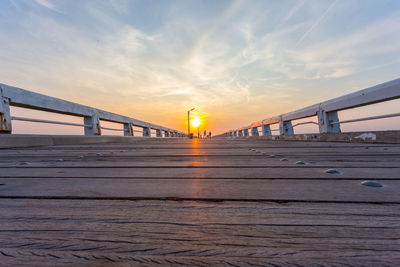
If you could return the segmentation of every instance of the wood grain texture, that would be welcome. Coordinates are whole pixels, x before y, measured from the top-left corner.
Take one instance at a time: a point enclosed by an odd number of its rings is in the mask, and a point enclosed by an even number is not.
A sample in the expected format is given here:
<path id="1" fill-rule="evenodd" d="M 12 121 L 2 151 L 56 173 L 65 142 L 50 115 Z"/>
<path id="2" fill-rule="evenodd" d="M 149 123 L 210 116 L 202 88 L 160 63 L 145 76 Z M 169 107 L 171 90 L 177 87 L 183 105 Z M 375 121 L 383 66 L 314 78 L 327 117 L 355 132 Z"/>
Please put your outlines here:
<path id="1" fill-rule="evenodd" d="M 19 198 L 23 197 L 44 198 L 119 199 L 184 199 L 219 201 L 224 200 L 235 200 L 246 201 L 250 200 L 265 201 L 295 201 L 352 202 L 381 203 L 400 203 L 400 180 L 385 180 L 381 188 L 363 186 L 359 180 L 325 180 L 321 179 L 299 180 L 288 180 L 284 179 L 270 180 L 224 179 L 156 179 L 152 178 L 144 179 L 123 179 L 119 178 L 107 179 L 54 178 L 50 179 L 33 178 L 29 179 L 19 178 L 0 179 L 0 197 L 12 197 Z"/>
<path id="2" fill-rule="evenodd" d="M 257 140 L 161 140 L 140 139 L 126 144 L 120 143 L 61 146 L 0 150 L 0 265 L 41 266 L 307 266 L 395 266 L 400 265 L 400 146 L 332 143 L 276 142 Z M 381 188 L 363 187 L 360 183 L 367 179 L 377 180 L 385 186 Z M 265 151 L 277 157 L 273 158 L 260 155 L 249 148 Z M 342 174 L 331 175 L 325 172 L 327 168 L 337 168 Z M 307 161 L 305 166 L 295 164 L 296 159 Z M 281 157 L 289 158 L 288 162 L 279 161 Z"/>
<path id="3" fill-rule="evenodd" d="M 365 263 L 378 262 L 394 263 L 400 259 L 399 241 L 400 235 L 400 212 L 399 205 L 391 205 L 308 203 L 250 203 L 234 202 L 212 203 L 192 201 L 179 202 L 175 201 L 134 201 L 74 200 L 4 200 L 1 206 L 1 213 L 6 215 L 0 219 L 0 252 L 8 255 L 10 261 L 20 257 L 19 253 L 38 260 L 88 263 L 92 261 L 103 260 L 108 263 L 117 262 L 133 263 L 137 260 L 157 265 L 169 265 L 189 264 L 193 260 L 201 266 L 209 264 L 226 265 L 232 264 L 243 265 L 275 263 L 283 265 L 293 262 L 301 265 L 334 263 L 341 264 L 354 263 L 354 257 Z"/>
<path id="4" fill-rule="evenodd" d="M 257 167 L 248 168 L 210 167 L 165 168 L 155 167 L 140 168 L 130 167 L 126 168 L 112 167 L 81 168 L 71 167 L 51 167 L 29 168 L 28 172 L 26 168 L 1 168 L 0 178 L 103 178 L 122 178 L 126 179 L 135 178 L 184 179 L 191 178 L 214 179 L 278 179 L 282 178 L 289 179 L 313 179 L 336 180 L 340 179 L 355 180 L 375 179 L 382 180 L 396 180 L 400 179 L 400 173 L 399 168 L 386 168 L 383 170 L 380 168 L 337 168 L 342 174 L 334 175 L 326 173 L 327 168 L 309 168 L 265 167 L 261 168 Z"/>

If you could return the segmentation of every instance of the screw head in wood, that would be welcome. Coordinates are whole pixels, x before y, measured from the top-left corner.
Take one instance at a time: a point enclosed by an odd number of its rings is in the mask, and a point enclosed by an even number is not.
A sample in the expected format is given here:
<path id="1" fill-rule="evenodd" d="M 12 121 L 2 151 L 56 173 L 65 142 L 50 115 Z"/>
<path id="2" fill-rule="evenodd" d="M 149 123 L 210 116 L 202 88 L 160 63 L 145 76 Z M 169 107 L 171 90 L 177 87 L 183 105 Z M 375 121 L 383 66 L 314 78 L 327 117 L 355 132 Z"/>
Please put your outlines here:
<path id="1" fill-rule="evenodd" d="M 368 180 L 364 181 L 361 184 L 365 186 L 376 187 L 383 187 L 383 185 L 376 181 Z"/>
<path id="2" fill-rule="evenodd" d="M 326 173 L 331 174 L 340 174 L 340 171 L 339 171 L 335 169 L 329 169 L 325 171 Z"/>

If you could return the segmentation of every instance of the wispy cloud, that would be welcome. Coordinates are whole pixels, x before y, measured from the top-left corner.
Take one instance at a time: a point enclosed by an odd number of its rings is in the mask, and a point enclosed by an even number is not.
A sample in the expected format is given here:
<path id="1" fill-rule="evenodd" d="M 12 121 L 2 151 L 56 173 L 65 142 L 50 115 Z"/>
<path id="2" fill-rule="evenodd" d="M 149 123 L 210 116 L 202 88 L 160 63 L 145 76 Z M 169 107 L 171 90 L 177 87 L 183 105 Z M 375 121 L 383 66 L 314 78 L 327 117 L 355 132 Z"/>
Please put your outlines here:
<path id="1" fill-rule="evenodd" d="M 16 0 L 9 0 L 12 5 L 13 5 L 15 9 L 19 10 L 19 7 L 15 1 Z"/>
<path id="2" fill-rule="evenodd" d="M 197 2 L 168 2 L 162 11 L 163 19 L 153 14 L 160 2 L 150 0 L 145 4 L 141 2 L 114 1 L 102 3 L 66 1 L 61 7 L 65 14 L 48 14 L 36 9 L 28 10 L 23 18 L 15 16 L 14 21 L 10 19 L 13 28 L 7 33 L 7 27 L 0 28 L 0 34 L 7 37 L 0 48 L 0 78 L 2 82 L 39 90 L 44 93 L 160 123 L 171 120 L 169 116 L 176 117 L 177 110 L 184 111 L 192 105 L 216 115 L 220 121 L 219 127 L 224 128 L 226 116 L 237 116 L 248 122 L 248 117 L 256 116 L 260 119 L 315 101 L 322 95 L 336 94 L 336 91 L 321 91 L 319 87 L 332 88 L 334 82 L 371 70 L 371 66 L 380 66 L 372 70 L 382 77 L 387 77 L 387 69 L 396 69 L 400 63 L 392 60 L 400 56 L 400 20 L 399 12 L 390 11 L 383 17 L 375 17 L 362 22 L 355 22 L 342 31 L 343 22 L 327 16 L 334 10 L 336 15 L 352 11 L 344 2 L 339 5 L 336 0 L 327 6 L 319 1 L 296 1 L 292 7 L 282 6 L 279 2 L 269 5 L 262 2 L 228 2 L 216 1 L 212 8 Z M 55 11 L 59 7 L 49 0 L 35 0 L 37 4 Z M 340 87 L 345 89 L 347 84 L 343 82 Z M 25 8 L 30 5 L 21 5 L 21 9 Z M 384 62 L 393 62 L 390 66 Z"/>
<path id="3" fill-rule="evenodd" d="M 55 5 L 48 0 L 34 0 L 36 3 L 40 5 L 56 12 L 61 13 L 55 6 Z"/>
<path id="4" fill-rule="evenodd" d="M 296 44 L 296 46 L 297 46 L 302 43 L 302 42 L 315 28 L 319 26 L 319 25 L 328 14 L 331 10 L 336 4 L 338 0 L 334 0 L 322 14 L 311 26 L 299 39 Z"/>
<path id="5" fill-rule="evenodd" d="M 294 6 L 289 10 L 278 25 L 277 28 L 279 28 L 281 26 L 286 24 L 298 11 L 302 8 L 305 3 L 305 0 L 298 0 Z"/>

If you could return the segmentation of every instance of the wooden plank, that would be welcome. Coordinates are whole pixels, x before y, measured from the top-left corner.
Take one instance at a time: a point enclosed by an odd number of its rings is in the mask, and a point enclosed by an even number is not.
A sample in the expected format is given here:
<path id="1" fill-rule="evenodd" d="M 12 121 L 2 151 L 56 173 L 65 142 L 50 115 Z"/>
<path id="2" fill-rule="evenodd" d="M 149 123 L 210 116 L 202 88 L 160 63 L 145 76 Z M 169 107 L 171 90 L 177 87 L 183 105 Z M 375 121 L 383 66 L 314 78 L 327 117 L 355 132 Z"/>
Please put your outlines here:
<path id="1" fill-rule="evenodd" d="M 17 178 L 2 178 L 0 182 L 0 197 L 59 198 L 130 199 L 186 199 L 205 200 L 270 201 L 306 201 L 329 202 L 355 202 L 378 203 L 400 203 L 400 180 L 385 180 L 382 188 L 369 187 L 361 185 L 360 181 L 346 180 L 289 180 L 285 179 L 275 180 L 263 180 L 231 179 L 216 180 L 204 179 L 122 179 L 118 178 L 112 179 L 86 179 L 72 178 L 68 179 L 58 178 L 49 179 L 33 178 L 29 179 Z"/>
<path id="2" fill-rule="evenodd" d="M 383 180 L 386 179 L 400 179 L 400 173 L 398 168 L 386 168 L 383 170 L 379 168 L 343 168 L 337 169 L 342 173 L 338 175 L 334 175 L 326 173 L 327 168 L 288 168 L 284 167 L 276 168 L 270 168 L 266 167 L 260 168 L 168 168 L 117 168 L 113 167 L 105 168 L 78 168 L 70 167 L 66 168 L 52 167 L 46 167 L 42 168 L 2 168 L 0 174 L 0 178 L 51 178 L 55 177 L 90 178 L 144 178 L 177 178 L 181 179 L 192 178 L 215 179 L 220 178 L 227 179 L 240 179 L 244 178 L 249 179 L 278 179 L 282 178 L 289 179 L 356 179 L 360 180 L 371 179 Z"/>
<path id="3" fill-rule="evenodd" d="M 88 167 L 105 166 L 122 166 L 127 167 L 144 166 L 148 167 L 155 166 L 164 166 L 168 167 L 175 166 L 179 167 L 202 166 L 212 166 L 219 167 L 223 166 L 264 167 L 292 167 L 296 161 L 303 161 L 307 163 L 305 167 L 313 166 L 330 168 L 341 167 L 400 167 L 400 154 L 390 152 L 382 153 L 373 152 L 353 153 L 308 153 L 306 152 L 297 154 L 290 151 L 286 153 L 275 153 L 275 158 L 270 158 L 271 152 L 264 155 L 249 150 L 240 151 L 235 154 L 212 150 L 203 152 L 207 154 L 201 154 L 196 151 L 191 151 L 186 154 L 180 154 L 176 151 L 172 151 L 166 150 L 134 153 L 125 151 L 121 152 L 110 151 L 79 153 L 61 150 L 62 151 L 52 151 L 52 154 L 43 154 L 34 152 L 29 154 L 20 153 L 17 151 L 12 154 L 4 154 L 0 158 L 0 167 L 18 167 L 23 162 L 28 161 L 30 166 L 43 167 L 56 165 L 62 167 L 79 167 L 84 166 Z M 284 157 L 290 159 L 286 163 L 279 160 Z"/>
<path id="4" fill-rule="evenodd" d="M 343 159 L 318 161 L 314 159 L 308 160 L 305 158 L 290 158 L 290 161 L 282 162 L 279 158 L 271 159 L 267 158 L 258 160 L 254 159 L 229 159 L 211 160 L 208 158 L 178 159 L 180 158 L 158 158 L 156 159 L 150 158 L 118 160 L 109 160 L 100 157 L 94 160 L 70 160 L 60 157 L 38 162 L 29 161 L 27 166 L 25 160 L 13 161 L 6 161 L 0 162 L 0 168 L 23 168 L 27 170 L 31 168 L 56 167 L 59 168 L 107 168 L 111 167 L 130 168 L 136 167 L 139 168 L 186 168 L 190 167 L 197 168 L 283 168 L 294 168 L 298 169 L 307 168 L 327 168 L 325 169 L 338 168 L 400 168 L 399 161 L 371 161 L 346 161 Z M 297 161 L 302 161 L 306 164 L 302 165 L 296 164 Z"/>
<path id="5" fill-rule="evenodd" d="M 398 162 L 399 158 L 395 156 L 384 156 L 380 155 L 375 157 L 370 155 L 359 157 L 354 156 L 348 157 L 342 155 L 329 157 L 325 156 L 318 156 L 320 157 L 306 155 L 302 157 L 292 157 L 288 156 L 289 162 L 282 162 L 278 159 L 284 155 L 276 155 L 276 158 L 271 158 L 259 155 L 242 157 L 220 156 L 216 157 L 208 156 L 176 156 L 172 157 L 156 156 L 141 157 L 127 156 L 115 156 L 115 154 L 103 153 L 99 155 L 89 155 L 82 158 L 65 156 L 62 152 L 61 155 L 55 154 L 55 156 L 60 156 L 63 158 L 53 157 L 20 157 L 3 159 L 0 164 L 3 170 L 2 173 L 7 173 L 7 167 L 19 167 L 14 171 L 17 173 L 24 172 L 20 168 L 33 167 L 37 168 L 39 167 L 62 168 L 66 167 L 91 168 L 117 167 L 126 168 L 140 167 L 144 168 L 159 167 L 164 167 L 168 168 L 175 167 L 214 167 L 218 168 L 222 167 L 239 169 L 241 166 L 245 169 L 250 167 L 259 169 L 264 168 L 285 168 L 289 170 L 295 168 L 299 173 L 304 171 L 307 168 L 339 168 L 344 174 L 346 169 L 359 167 L 359 172 L 368 177 L 372 177 L 364 169 L 369 170 L 373 167 L 378 168 L 386 168 L 373 171 L 376 175 L 385 177 L 385 173 L 394 171 L 386 167 L 398 168 L 400 166 Z M 302 166 L 294 164 L 297 160 L 302 160 L 308 164 Z M 60 158 L 63 162 L 57 162 Z M 28 165 L 23 166 L 27 161 Z M 319 171 L 314 173 L 319 175 Z"/>
<path id="6" fill-rule="evenodd" d="M 37 152 L 46 151 L 91 151 L 108 150 L 112 151 L 127 150 L 133 150 L 137 151 L 144 150 L 148 151 L 159 150 L 171 150 L 175 151 L 188 149 L 191 150 L 195 149 L 200 151 L 217 150 L 231 151 L 234 150 L 247 150 L 251 148 L 256 149 L 266 149 L 287 151 L 288 147 L 292 151 L 299 150 L 313 152 L 311 151 L 335 152 L 350 151 L 348 150 L 361 152 L 365 149 L 370 149 L 370 151 L 381 151 L 386 149 L 389 151 L 394 151 L 398 152 L 400 150 L 400 146 L 392 144 L 391 145 L 369 144 L 354 144 L 350 143 L 348 144 L 338 143 L 329 145 L 322 143 L 318 146 L 314 145 L 310 142 L 290 145 L 278 144 L 272 145 L 258 142 L 256 143 L 239 144 L 233 143 L 219 144 L 203 142 L 196 147 L 191 144 L 183 145 L 185 144 L 173 144 L 169 143 L 163 144 L 151 143 L 145 144 L 139 143 L 129 144 L 123 144 L 119 145 L 114 143 L 110 144 L 105 143 L 101 144 L 61 146 L 54 146 L 19 149 L 2 149 L 3 152 L 14 151 L 22 152 L 26 151 L 28 152 L 32 150 Z"/>
<path id="7" fill-rule="evenodd" d="M 44 150 L 6 151 L 2 151 L 0 158 L 30 157 L 34 157 L 38 156 L 43 157 L 49 157 L 62 154 L 68 157 L 72 157 L 82 155 L 95 155 L 99 153 L 116 157 L 119 156 L 132 156 L 134 157 L 145 156 L 226 156 L 234 157 L 241 156 L 259 156 L 259 153 L 264 152 L 268 154 L 286 155 L 295 156 L 356 156 L 360 157 L 369 156 L 373 156 L 377 157 L 384 156 L 400 157 L 400 149 L 396 151 L 393 149 L 383 150 L 386 148 L 368 149 L 363 148 L 355 150 L 345 148 L 332 150 L 326 149 L 290 149 L 288 152 L 288 149 L 257 149 L 257 152 L 246 149 L 197 149 L 195 150 L 190 148 L 186 149 L 129 149 L 125 148 L 124 150 L 108 150 L 104 149 L 100 150 L 88 150 L 84 149 L 80 150 Z"/>
<path id="8" fill-rule="evenodd" d="M 40 222 L 56 227 L 58 223 L 72 225 L 81 229 L 82 225 L 63 219 L 68 218 L 83 218 L 88 221 L 93 218 L 92 223 L 97 223 L 97 219 L 106 221 L 114 219 L 119 223 L 123 220 L 130 220 L 134 222 L 162 222 L 166 223 L 181 222 L 188 225 L 229 224 L 248 226 L 252 224 L 281 225 L 293 226 L 300 225 L 310 225 L 319 226 L 324 225 L 374 227 L 383 228 L 387 227 L 400 226 L 400 204 L 390 204 L 384 205 L 376 204 L 322 203 L 304 203 L 290 202 L 286 203 L 268 202 L 234 202 L 230 201 L 218 202 L 188 201 L 178 201 L 166 200 L 162 201 L 152 200 L 131 201 L 111 200 L 56 200 L 50 201 L 43 199 L 39 200 L 13 199 L 3 199 L 0 203 L 1 220 L 0 229 L 4 230 L 8 229 L 3 223 L 10 219 L 16 222 L 20 219 L 20 224 L 16 224 L 13 229 L 20 229 L 25 224 L 25 220 L 34 221 L 47 216 L 49 220 L 44 220 Z M 193 214 L 201 214 L 201 216 L 193 216 Z"/>
<path id="9" fill-rule="evenodd" d="M 0 251 L 4 263 L 39 262 L 60 262 L 88 264 L 99 263 L 107 264 L 114 263 L 161 265 L 187 265 L 205 266 L 209 264 L 244 266 L 255 264 L 267 265 L 272 262 L 282 266 L 292 263 L 303 265 L 317 264 L 328 265 L 354 264 L 354 258 L 358 264 L 384 263 L 392 265 L 399 261 L 400 215 L 399 205 L 335 204 L 325 203 L 253 203 L 231 202 L 218 203 L 163 201 L 136 201 L 60 200 L 6 200 L 1 201 L 0 210 L 5 217 L 0 218 Z"/>
<path id="10" fill-rule="evenodd" d="M 93 252 L 83 252 L 78 250 L 71 252 L 62 252 L 56 251 L 51 253 L 45 250 L 23 249 L 5 249 L 3 253 L 9 257 L 2 261 L 7 266 L 63 266 L 67 265 L 80 266 L 94 265 L 99 266 L 117 265 L 140 266 L 198 266 L 202 267 L 213 266 L 397 266 L 399 261 L 397 254 L 393 255 L 390 251 L 385 253 L 380 251 L 372 254 L 370 250 L 362 250 L 371 255 L 360 254 L 360 250 L 350 251 L 345 248 L 345 252 L 332 254 L 326 253 L 321 253 L 315 257 L 302 256 L 303 253 L 287 252 L 283 251 L 265 255 L 261 257 L 228 257 L 218 256 L 219 252 L 214 255 L 197 256 L 155 256 L 139 255 L 133 254 L 133 252 L 150 249 L 131 249 L 124 253 L 114 253 L 114 254 L 97 251 Z M 297 258 L 286 258 L 290 255 L 297 255 Z M 177 250 L 170 253 L 170 255 L 181 251 Z M 211 251 L 207 248 L 202 251 Z"/>
<path id="11" fill-rule="evenodd" d="M 123 153 L 103 151 L 99 153 L 67 153 L 41 154 L 22 154 L 2 155 L 0 158 L 0 162 L 10 161 L 31 160 L 46 160 L 53 159 L 56 157 L 61 157 L 65 159 L 75 160 L 77 159 L 96 160 L 100 158 L 111 161 L 128 159 L 132 160 L 149 159 L 153 158 L 153 160 L 166 159 L 175 159 L 177 158 L 189 160 L 193 160 L 205 158 L 209 158 L 213 160 L 265 160 L 272 157 L 276 160 L 283 157 L 290 158 L 300 158 L 332 160 L 339 159 L 350 160 L 389 161 L 400 161 L 400 153 L 381 154 L 377 153 L 366 153 L 362 154 L 354 153 L 339 153 L 333 154 L 325 153 L 283 153 L 261 152 L 254 152 L 250 154 L 241 153 L 233 154 L 207 154 L 195 153 L 173 154 L 165 152 L 166 153 Z"/>
<path id="12" fill-rule="evenodd" d="M 319 264 L 324 266 L 359 265 L 381 265 L 396 266 L 400 259 L 400 198 L 398 193 L 400 188 L 399 163 L 400 146 L 328 143 L 217 140 L 158 140 L 143 139 L 129 143 L 116 143 L 91 145 L 59 146 L 26 149 L 2 149 L 0 155 L 0 258 L 3 265 L 79 265 L 204 266 L 285 266 L 296 265 L 307 266 Z M 367 179 L 379 180 L 385 187 L 377 188 L 362 186 L 360 182 Z M 276 158 L 264 157 L 248 149 L 266 150 L 270 154 L 277 154 Z M 342 174 L 332 175 L 324 172 L 329 168 L 337 168 Z M 305 167 L 294 164 L 296 160 L 307 161 Z M 282 156 L 289 158 L 289 162 L 280 162 Z"/>
<path id="13" fill-rule="evenodd" d="M 85 148 L 92 149 L 99 149 L 98 144 L 102 147 L 113 148 L 135 147 L 140 148 L 170 148 L 174 149 L 183 148 L 211 148 L 226 147 L 227 149 L 236 148 L 251 148 L 252 146 L 276 148 L 312 148 L 323 147 L 327 148 L 338 147 L 348 147 L 352 148 L 359 147 L 399 147 L 400 144 L 385 144 L 363 143 L 331 142 L 290 141 L 285 141 L 262 139 L 247 138 L 245 139 L 209 139 L 193 140 L 169 138 L 164 139 L 148 138 L 138 138 L 134 138 L 124 139 L 107 143 L 101 142 L 96 143 L 55 145 L 44 147 L 35 147 L 39 150 L 42 149 L 49 150 L 62 148 L 67 149 Z"/>

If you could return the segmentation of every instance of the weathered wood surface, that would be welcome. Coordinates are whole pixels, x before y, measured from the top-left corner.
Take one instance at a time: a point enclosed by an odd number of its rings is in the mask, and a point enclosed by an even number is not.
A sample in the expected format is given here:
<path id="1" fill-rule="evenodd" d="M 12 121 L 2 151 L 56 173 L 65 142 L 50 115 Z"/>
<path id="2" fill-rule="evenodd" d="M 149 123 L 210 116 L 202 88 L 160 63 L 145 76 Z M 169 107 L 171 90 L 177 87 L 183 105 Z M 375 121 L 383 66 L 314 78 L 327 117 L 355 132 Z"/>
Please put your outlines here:
<path id="1" fill-rule="evenodd" d="M 212 200 L 216 201 L 231 200 L 247 201 L 251 200 L 264 201 L 291 201 L 344 202 L 389 203 L 400 204 L 400 180 L 385 180 L 383 188 L 373 188 L 360 185 L 360 181 L 332 180 L 323 181 L 314 179 L 304 180 L 288 180 L 284 179 L 272 180 L 222 179 L 215 180 L 191 179 L 125 179 L 116 178 L 112 179 L 74 178 L 67 179 L 63 178 L 42 179 L 38 178 L 10 178 L 1 180 L 0 198 L 8 197 L 21 198 L 60 198 L 83 199 L 128 199 L 132 200 L 151 199 Z"/>
<path id="2" fill-rule="evenodd" d="M 283 142 L 260 140 L 167 140 L 141 139 L 136 142 L 124 143 L 58 146 L 0 150 L 0 265 L 85 266 L 90 265 L 187 266 L 395 266 L 400 264 L 400 145 L 387 145 L 328 143 Z M 360 184 L 367 179 L 377 180 L 384 185 L 380 188 L 367 187 Z M 339 170 L 341 174 L 329 174 L 324 171 L 330 167 Z M 263 156 L 250 148 L 268 153 Z M 294 164 L 299 160 L 305 161 L 306 165 Z M 287 162 L 279 161 L 283 157 L 288 158 Z"/>

